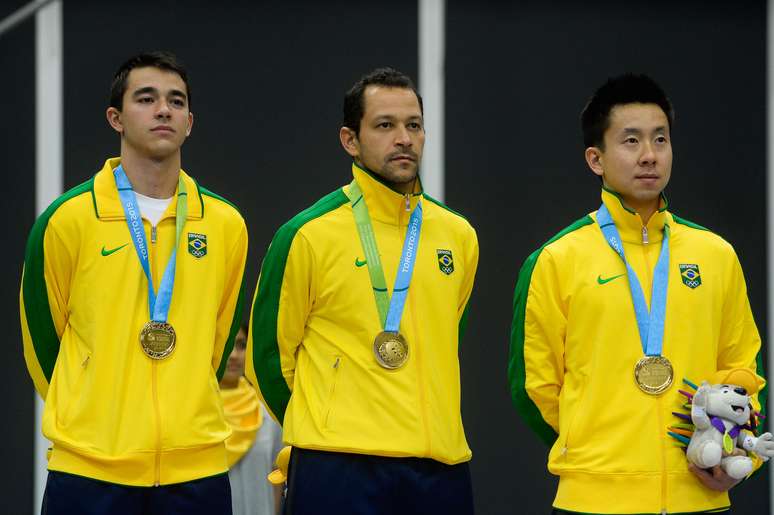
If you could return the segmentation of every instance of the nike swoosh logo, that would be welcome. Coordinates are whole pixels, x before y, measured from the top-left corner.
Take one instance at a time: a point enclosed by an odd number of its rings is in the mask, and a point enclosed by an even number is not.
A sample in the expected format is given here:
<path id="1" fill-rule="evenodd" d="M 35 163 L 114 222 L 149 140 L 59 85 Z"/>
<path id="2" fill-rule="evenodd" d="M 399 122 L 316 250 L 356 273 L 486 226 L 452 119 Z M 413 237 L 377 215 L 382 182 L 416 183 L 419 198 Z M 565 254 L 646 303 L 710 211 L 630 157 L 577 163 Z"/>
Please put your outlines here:
<path id="1" fill-rule="evenodd" d="M 101 251 L 101 255 L 104 256 L 108 256 L 114 253 L 128 245 L 128 243 L 109 250 L 106 250 L 104 246 L 102 247 Z"/>
<path id="2" fill-rule="evenodd" d="M 621 277 L 627 274 L 624 273 L 622 274 L 621 274 L 604 279 L 599 274 L 597 280 L 598 284 L 602 285 L 609 282 L 613 280 Z"/>
<path id="3" fill-rule="evenodd" d="M 355 260 L 355 266 L 357 267 L 361 267 L 367 264 L 367 260 L 362 260 L 362 261 L 357 258 Z"/>

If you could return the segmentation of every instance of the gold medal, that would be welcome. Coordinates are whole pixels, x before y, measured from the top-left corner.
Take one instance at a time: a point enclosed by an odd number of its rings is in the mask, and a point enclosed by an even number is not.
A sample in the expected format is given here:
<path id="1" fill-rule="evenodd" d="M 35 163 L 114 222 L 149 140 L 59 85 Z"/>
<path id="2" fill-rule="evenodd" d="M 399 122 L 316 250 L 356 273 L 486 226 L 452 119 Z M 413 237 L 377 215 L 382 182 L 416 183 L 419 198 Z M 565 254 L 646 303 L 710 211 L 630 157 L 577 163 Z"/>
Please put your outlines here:
<path id="1" fill-rule="evenodd" d="M 674 373 L 673 368 L 669 360 L 662 356 L 645 356 L 636 363 L 634 373 L 636 383 L 643 392 L 653 395 L 659 395 L 668 389 L 672 385 Z"/>
<path id="2" fill-rule="evenodd" d="M 145 354 L 152 359 L 160 360 L 169 356 L 173 351 L 175 347 L 176 335 L 174 329 L 170 324 L 165 322 L 150 321 L 143 326 L 140 333 L 139 340 Z"/>
<path id="3" fill-rule="evenodd" d="M 400 334 L 396 332 L 390 332 L 384 331 L 377 335 L 374 342 L 374 352 L 377 362 L 383 367 L 387 369 L 395 369 L 399 368 L 405 364 L 409 355 L 409 347 L 404 337 Z"/>

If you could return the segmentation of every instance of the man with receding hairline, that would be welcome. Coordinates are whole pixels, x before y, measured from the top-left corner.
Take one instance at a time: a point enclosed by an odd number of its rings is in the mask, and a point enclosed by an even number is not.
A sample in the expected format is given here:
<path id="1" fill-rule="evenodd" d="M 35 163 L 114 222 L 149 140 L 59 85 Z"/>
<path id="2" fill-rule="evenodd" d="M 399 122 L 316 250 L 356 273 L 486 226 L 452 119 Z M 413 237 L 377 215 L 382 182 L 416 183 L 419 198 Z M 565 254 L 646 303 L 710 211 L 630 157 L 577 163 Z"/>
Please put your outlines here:
<path id="1" fill-rule="evenodd" d="M 423 193 L 418 173 L 425 139 L 421 98 L 408 77 L 393 69 L 377 69 L 358 80 L 344 98 L 344 122 L 339 133 L 341 145 L 352 160 L 352 180 L 295 217 L 278 230 L 264 260 L 253 306 L 247 356 L 247 377 L 255 382 L 274 417 L 283 423 L 284 439 L 291 446 L 286 512 L 295 515 L 328 513 L 369 514 L 471 514 L 473 505 L 468 462 L 471 457 L 461 420 L 458 347 L 478 260 L 477 236 L 468 221 Z"/>

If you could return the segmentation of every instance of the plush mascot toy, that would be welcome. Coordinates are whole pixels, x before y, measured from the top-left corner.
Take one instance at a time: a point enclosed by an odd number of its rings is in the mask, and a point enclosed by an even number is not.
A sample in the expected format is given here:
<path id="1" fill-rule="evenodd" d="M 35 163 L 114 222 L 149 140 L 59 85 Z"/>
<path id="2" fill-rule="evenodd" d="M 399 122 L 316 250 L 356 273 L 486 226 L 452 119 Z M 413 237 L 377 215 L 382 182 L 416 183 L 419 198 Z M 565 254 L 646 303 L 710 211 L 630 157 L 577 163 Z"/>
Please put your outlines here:
<path id="1" fill-rule="evenodd" d="M 687 459 L 704 470 L 719 465 L 727 474 L 736 479 L 742 479 L 752 472 L 753 463 L 750 457 L 733 454 L 736 447 L 754 453 L 764 461 L 774 456 L 774 437 L 769 431 L 757 437 L 751 432 L 756 425 L 755 414 L 750 403 L 750 396 L 758 392 L 762 382 L 751 370 L 744 368 L 718 371 L 711 379 L 712 384 L 704 380 L 692 397 L 690 418 L 695 427 L 687 448 Z"/>

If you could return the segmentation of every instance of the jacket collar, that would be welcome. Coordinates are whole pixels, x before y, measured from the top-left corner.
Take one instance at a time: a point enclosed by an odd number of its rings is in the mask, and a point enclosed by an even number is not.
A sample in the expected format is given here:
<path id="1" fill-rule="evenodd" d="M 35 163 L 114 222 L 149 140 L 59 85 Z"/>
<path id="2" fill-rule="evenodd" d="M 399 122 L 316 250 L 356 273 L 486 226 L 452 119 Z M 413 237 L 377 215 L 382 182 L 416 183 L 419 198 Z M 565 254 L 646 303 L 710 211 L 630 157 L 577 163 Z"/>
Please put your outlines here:
<path id="1" fill-rule="evenodd" d="M 94 177 L 93 198 L 95 208 L 98 218 L 106 220 L 125 219 L 125 214 L 119 198 L 113 171 L 120 163 L 120 158 L 110 158 L 105 163 L 103 167 Z M 187 220 L 197 220 L 203 218 L 203 203 L 197 182 L 181 169 L 180 172 L 186 185 L 188 193 L 187 198 L 188 207 Z M 175 217 L 176 213 L 176 202 L 172 201 L 169 205 L 162 218 Z M 177 188 L 175 194 L 177 197 Z"/>
<path id="2" fill-rule="evenodd" d="M 667 200 L 663 193 L 661 194 L 660 207 L 651 217 L 646 226 L 643 226 L 643 222 L 639 214 L 624 205 L 623 200 L 618 193 L 603 187 L 601 194 L 602 201 L 608 209 L 611 215 L 622 240 L 627 243 L 643 243 L 644 228 L 647 229 L 648 243 L 659 243 L 663 238 L 664 225 L 669 226 L 671 222 L 671 217 L 667 210 L 668 205 Z"/>
<path id="3" fill-rule="evenodd" d="M 393 189 L 385 183 L 383 179 L 374 172 L 353 162 L 352 169 L 353 176 L 362 191 L 371 219 L 395 225 L 407 225 L 410 214 L 422 196 L 422 187 L 419 177 L 415 184 L 414 191 L 408 196 Z M 407 197 L 409 201 L 409 210 L 406 209 L 406 201 Z M 349 188 L 348 184 L 345 188 Z"/>

